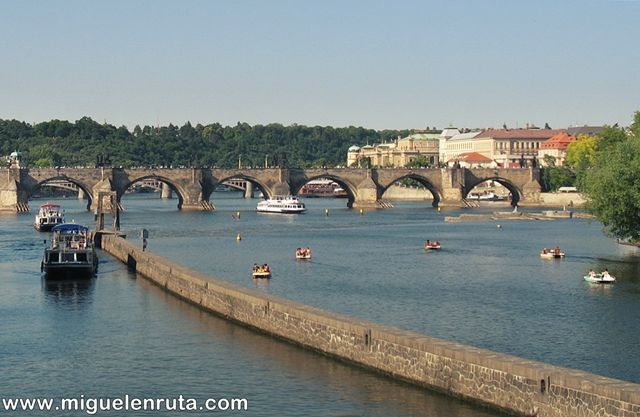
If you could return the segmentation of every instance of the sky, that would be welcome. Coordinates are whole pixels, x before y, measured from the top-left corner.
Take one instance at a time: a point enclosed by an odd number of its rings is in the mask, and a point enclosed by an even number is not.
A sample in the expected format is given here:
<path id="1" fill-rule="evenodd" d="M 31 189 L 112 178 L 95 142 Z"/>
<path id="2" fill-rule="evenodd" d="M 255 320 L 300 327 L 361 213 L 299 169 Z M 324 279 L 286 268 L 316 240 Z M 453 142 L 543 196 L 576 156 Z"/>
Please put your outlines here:
<path id="1" fill-rule="evenodd" d="M 640 0 L 531 0 L 387 0 L 201 0 L 94 0 L 0 0 L 0 119 L 15 119 L 33 123 L 55 119 L 74 121 L 84 116 L 119 126 L 214 123 L 225 125 L 280 123 L 284 125 L 357 126 L 381 130 L 435 127 L 524 127 L 527 123 L 558 128 L 578 125 L 629 124 L 640 105 Z"/>

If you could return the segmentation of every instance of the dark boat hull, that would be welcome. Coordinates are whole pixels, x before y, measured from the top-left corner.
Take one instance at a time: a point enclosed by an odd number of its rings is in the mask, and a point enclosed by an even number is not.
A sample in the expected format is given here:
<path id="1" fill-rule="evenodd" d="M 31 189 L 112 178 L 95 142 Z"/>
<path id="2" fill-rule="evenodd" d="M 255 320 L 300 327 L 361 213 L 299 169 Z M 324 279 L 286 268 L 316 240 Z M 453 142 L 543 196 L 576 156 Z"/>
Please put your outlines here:
<path id="1" fill-rule="evenodd" d="M 52 228 L 58 224 L 50 223 L 52 224 L 46 223 L 48 224 L 35 224 L 34 227 L 37 231 L 43 232 L 47 232 L 51 231 Z"/>
<path id="2" fill-rule="evenodd" d="M 66 251 L 62 252 L 53 250 L 49 250 L 45 251 L 45 255 L 40 268 L 47 278 L 91 278 L 97 274 L 98 259 L 94 249 L 88 250 Z"/>
<path id="3" fill-rule="evenodd" d="M 87 278 L 91 278 L 96 275 L 97 269 L 92 265 L 70 265 L 52 264 L 43 265 L 43 271 L 46 278 L 53 279 L 66 279 Z"/>

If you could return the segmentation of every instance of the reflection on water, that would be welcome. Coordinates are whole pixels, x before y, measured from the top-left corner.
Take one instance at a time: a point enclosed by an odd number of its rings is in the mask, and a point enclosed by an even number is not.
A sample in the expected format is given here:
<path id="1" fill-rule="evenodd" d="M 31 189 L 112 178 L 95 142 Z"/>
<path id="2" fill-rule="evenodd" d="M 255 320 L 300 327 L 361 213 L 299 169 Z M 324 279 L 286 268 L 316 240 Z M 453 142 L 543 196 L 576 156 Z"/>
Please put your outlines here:
<path id="1" fill-rule="evenodd" d="M 53 279 L 42 277 L 42 287 L 45 293 L 45 299 L 50 302 L 63 305 L 74 306 L 82 306 L 92 302 L 96 278 L 81 279 L 77 280 L 69 279 Z"/>
<path id="2" fill-rule="evenodd" d="M 269 287 L 270 279 L 261 279 L 253 278 L 253 283 L 255 288 L 260 289 L 268 289 Z"/>
<path id="3" fill-rule="evenodd" d="M 392 380 L 364 370 L 346 365 L 230 323 L 207 313 L 166 293 L 160 288 L 128 271 L 123 264 L 101 252 L 98 278 L 82 280 L 43 280 L 39 271 L 42 254 L 41 235 L 33 231 L 30 217 L 24 216 L 13 222 L 4 222 L 0 217 L 0 229 L 13 239 L 8 247 L 0 240 L 0 347 L 0 370 L 4 397 L 71 397 L 120 398 L 125 394 L 140 398 L 172 398 L 179 394 L 193 398 L 247 398 L 251 408 L 242 415 L 266 417 L 295 416 L 323 417 L 330 416 L 406 417 L 434 416 L 485 417 L 497 415 L 450 398 Z M 252 280 L 249 268 L 242 271 L 247 285 L 271 292 L 272 280 Z M 296 267 L 300 279 L 312 278 L 308 273 L 319 264 L 299 263 Z M 78 211 L 73 217 L 88 224 L 91 214 Z M 121 412 L 100 412 L 101 416 L 121 416 Z M 285 276 L 278 270 L 275 275 L 276 283 Z M 210 220 L 210 215 L 196 215 L 195 219 Z M 292 251 L 287 251 L 287 259 L 295 264 Z M 234 246 L 234 230 L 228 242 Z M 51 413 L 28 413 L 43 417 Z M 132 416 L 149 414 L 129 412 Z"/>

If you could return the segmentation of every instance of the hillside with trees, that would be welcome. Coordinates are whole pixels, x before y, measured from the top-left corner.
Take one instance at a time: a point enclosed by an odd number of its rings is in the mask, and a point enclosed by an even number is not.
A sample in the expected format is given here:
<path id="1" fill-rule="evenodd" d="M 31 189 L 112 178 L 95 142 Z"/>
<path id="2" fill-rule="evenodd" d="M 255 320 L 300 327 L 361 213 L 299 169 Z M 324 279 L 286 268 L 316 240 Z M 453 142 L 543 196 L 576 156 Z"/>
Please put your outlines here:
<path id="1" fill-rule="evenodd" d="M 14 151 L 20 151 L 30 166 L 94 166 L 100 157 L 115 166 L 198 166 L 237 167 L 240 160 L 243 166 L 264 166 L 265 158 L 270 166 L 320 167 L 345 165 L 348 146 L 380 142 L 409 134 L 409 130 L 391 130 L 379 131 L 353 126 L 341 128 L 297 125 L 285 126 L 280 124 L 254 125 L 239 122 L 234 126 L 223 126 L 218 123 L 192 126 L 189 122 L 180 127 L 170 124 L 166 126 L 136 126 L 131 132 L 124 126 L 118 127 L 108 124 L 100 124 L 87 116 L 75 121 L 53 120 L 32 125 L 21 121 L 0 119 L 0 155 L 8 155 Z"/>

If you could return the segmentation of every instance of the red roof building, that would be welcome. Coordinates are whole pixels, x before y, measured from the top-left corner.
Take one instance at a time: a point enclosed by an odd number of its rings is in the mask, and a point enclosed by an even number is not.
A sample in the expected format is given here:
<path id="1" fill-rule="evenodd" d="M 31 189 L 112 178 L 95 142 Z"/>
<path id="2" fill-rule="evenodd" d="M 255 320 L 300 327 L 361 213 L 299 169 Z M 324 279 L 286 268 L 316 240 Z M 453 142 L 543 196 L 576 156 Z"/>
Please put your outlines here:
<path id="1" fill-rule="evenodd" d="M 448 166 L 453 166 L 457 163 L 459 163 L 461 167 L 469 168 L 478 167 L 495 167 L 498 165 L 492 159 L 481 154 L 477 152 L 470 152 L 466 153 L 462 153 L 457 157 L 448 161 Z"/>
<path id="2" fill-rule="evenodd" d="M 559 166 L 563 165 L 566 159 L 566 152 L 569 144 L 576 140 L 576 137 L 572 136 L 565 132 L 560 132 L 541 144 L 539 152 L 539 157 L 540 163 L 544 166 L 549 164 L 545 160 L 545 156 L 553 157 L 555 161 L 555 165 Z"/>
<path id="3" fill-rule="evenodd" d="M 542 143 L 565 130 L 559 130 L 532 128 L 525 129 L 487 129 L 477 133 L 455 135 L 450 138 L 442 138 L 440 144 L 440 152 L 445 154 L 443 160 L 458 159 L 462 153 L 476 152 L 488 158 L 503 167 L 516 167 L 537 166 L 538 152 Z"/>

